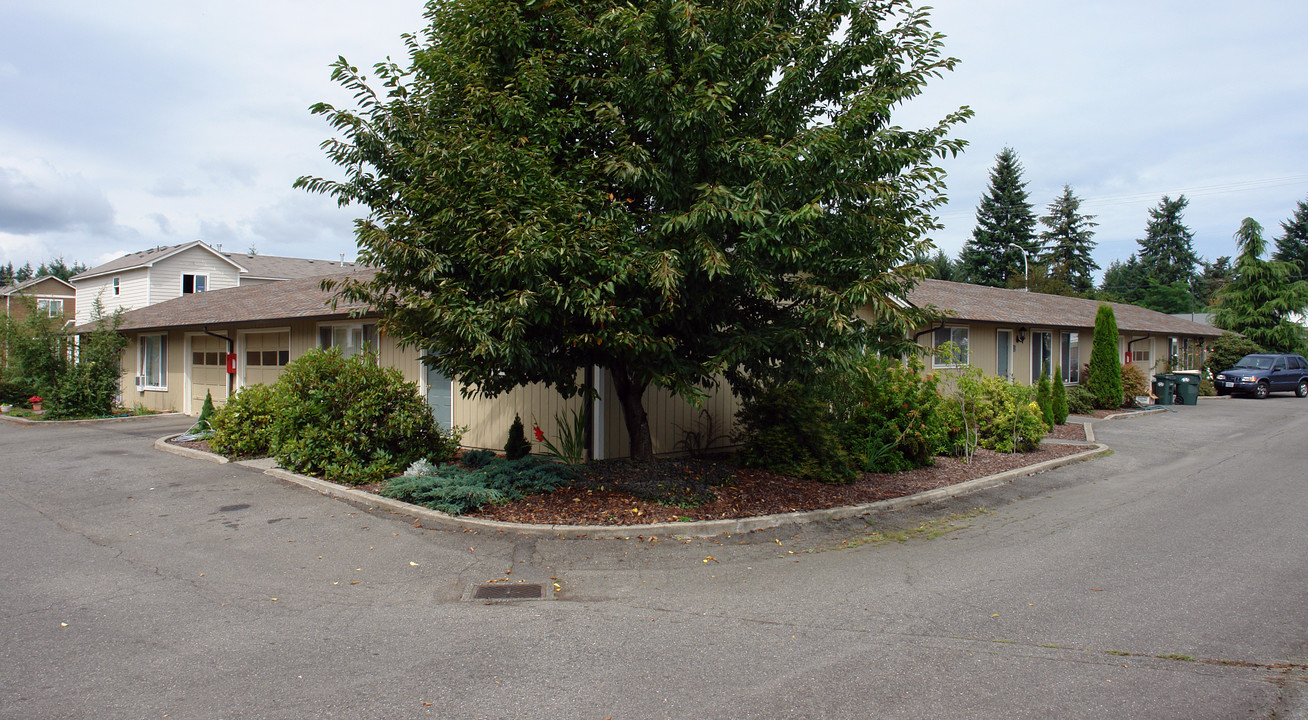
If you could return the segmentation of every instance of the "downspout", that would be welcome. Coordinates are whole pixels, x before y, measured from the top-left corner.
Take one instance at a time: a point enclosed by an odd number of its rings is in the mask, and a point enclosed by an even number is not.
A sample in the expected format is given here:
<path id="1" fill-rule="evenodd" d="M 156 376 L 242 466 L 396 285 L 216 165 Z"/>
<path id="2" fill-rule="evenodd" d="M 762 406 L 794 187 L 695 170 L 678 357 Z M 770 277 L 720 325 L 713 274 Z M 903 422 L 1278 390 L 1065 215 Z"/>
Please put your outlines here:
<path id="1" fill-rule="evenodd" d="M 234 355 L 234 339 L 230 337 L 209 331 L 205 325 L 202 329 L 202 333 L 224 340 L 227 344 L 227 355 Z M 235 373 L 227 375 L 227 396 L 225 400 L 231 398 L 234 392 Z M 226 373 L 226 358 L 224 358 L 224 373 Z M 187 388 L 186 392 L 191 392 Z"/>
<path id="2" fill-rule="evenodd" d="M 1132 349 L 1132 345 L 1137 342 L 1150 339 L 1151 335 L 1146 335 L 1127 342 L 1127 351 L 1129 355 L 1133 358 L 1134 357 Z M 1150 375 L 1152 380 L 1152 367 L 1151 369 Z"/>

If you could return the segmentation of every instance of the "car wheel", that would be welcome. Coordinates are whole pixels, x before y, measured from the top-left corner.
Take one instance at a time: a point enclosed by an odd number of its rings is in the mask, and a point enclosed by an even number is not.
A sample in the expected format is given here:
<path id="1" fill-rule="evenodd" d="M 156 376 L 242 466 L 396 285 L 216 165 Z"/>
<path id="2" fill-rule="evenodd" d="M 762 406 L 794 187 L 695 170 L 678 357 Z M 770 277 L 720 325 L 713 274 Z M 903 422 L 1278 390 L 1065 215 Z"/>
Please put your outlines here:
<path id="1" fill-rule="evenodd" d="M 1269 393 L 1269 385 L 1265 382 L 1261 382 L 1256 385 L 1252 395 L 1257 399 L 1264 399 L 1268 397 Z"/>
<path id="2" fill-rule="evenodd" d="M 1308 397 L 1308 379 L 1301 379 L 1296 389 L 1296 396 L 1300 398 Z"/>

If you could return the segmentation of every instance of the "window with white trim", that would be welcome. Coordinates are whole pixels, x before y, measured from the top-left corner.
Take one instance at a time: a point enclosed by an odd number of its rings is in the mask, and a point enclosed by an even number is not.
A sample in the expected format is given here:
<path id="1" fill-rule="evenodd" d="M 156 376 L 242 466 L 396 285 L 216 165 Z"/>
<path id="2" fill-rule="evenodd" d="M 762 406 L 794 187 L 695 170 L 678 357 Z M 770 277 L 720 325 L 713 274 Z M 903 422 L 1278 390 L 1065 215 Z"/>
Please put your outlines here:
<path id="1" fill-rule="evenodd" d="M 121 283 L 118 282 L 118 278 L 114 278 L 114 294 L 116 295 L 123 290 Z"/>
<path id="2" fill-rule="evenodd" d="M 37 299 L 37 308 L 38 314 L 48 317 L 59 317 L 63 315 L 63 305 L 64 301 L 61 299 Z"/>
<path id="3" fill-rule="evenodd" d="M 200 274 L 182 274 L 182 294 L 188 294 L 205 292 L 207 289 L 208 279 L 208 275 Z"/>
<path id="4" fill-rule="evenodd" d="M 1079 342 L 1079 334 L 1074 332 L 1063 332 L 1061 336 L 1060 356 L 1062 365 L 1062 379 L 1065 384 L 1078 384 L 1080 379 Z"/>
<path id="5" fill-rule="evenodd" d="M 933 367 L 956 367 L 967 365 L 969 361 L 969 327 L 945 326 L 934 331 L 934 346 L 937 350 L 933 355 Z M 953 343 L 953 353 L 941 349 L 947 345 Z"/>
<path id="6" fill-rule="evenodd" d="M 360 324 L 339 324 L 323 325 L 319 327 L 319 347 L 324 349 L 339 348 L 343 357 L 349 357 L 360 352 L 366 348 L 375 352 L 377 348 L 377 326 L 373 323 L 362 323 Z"/>
<path id="7" fill-rule="evenodd" d="M 150 389 L 166 389 L 166 360 L 167 350 L 166 335 L 142 335 L 139 340 L 139 361 L 140 373 L 144 380 L 144 387 Z"/>

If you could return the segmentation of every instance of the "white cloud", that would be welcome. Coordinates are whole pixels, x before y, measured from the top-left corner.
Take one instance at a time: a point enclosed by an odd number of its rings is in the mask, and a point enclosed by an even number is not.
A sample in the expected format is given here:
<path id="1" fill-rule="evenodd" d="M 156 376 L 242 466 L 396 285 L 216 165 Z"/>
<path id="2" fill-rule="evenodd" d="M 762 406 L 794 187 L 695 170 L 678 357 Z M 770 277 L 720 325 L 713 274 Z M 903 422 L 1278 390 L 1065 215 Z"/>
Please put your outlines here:
<path id="1" fill-rule="evenodd" d="M 62 174 L 51 168 L 38 168 L 26 171 L 11 167 L 0 167 L 0 232 L 22 235 L 75 230 L 103 231 L 113 223 L 114 211 L 103 191 L 79 176 Z"/>

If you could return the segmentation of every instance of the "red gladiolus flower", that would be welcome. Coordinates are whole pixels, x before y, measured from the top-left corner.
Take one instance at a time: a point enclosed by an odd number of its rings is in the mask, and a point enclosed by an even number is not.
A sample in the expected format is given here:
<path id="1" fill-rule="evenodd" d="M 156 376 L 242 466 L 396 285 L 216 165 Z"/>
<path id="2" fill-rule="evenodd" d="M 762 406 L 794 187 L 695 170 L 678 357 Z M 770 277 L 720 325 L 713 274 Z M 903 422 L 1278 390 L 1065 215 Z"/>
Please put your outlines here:
<path id="1" fill-rule="evenodd" d="M 537 425 L 533 425 L 533 428 L 536 440 L 539 442 L 544 441 L 545 437 L 543 431 Z"/>

